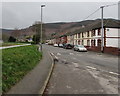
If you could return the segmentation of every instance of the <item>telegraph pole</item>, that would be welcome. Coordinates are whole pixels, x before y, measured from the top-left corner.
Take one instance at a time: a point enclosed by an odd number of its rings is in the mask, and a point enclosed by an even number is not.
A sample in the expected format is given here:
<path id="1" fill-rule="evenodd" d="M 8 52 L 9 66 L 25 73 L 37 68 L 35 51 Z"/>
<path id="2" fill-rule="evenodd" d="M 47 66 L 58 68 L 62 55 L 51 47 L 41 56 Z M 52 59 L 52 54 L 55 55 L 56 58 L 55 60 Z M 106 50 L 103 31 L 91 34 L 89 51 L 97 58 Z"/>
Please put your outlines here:
<path id="1" fill-rule="evenodd" d="M 103 21 L 103 8 L 106 6 L 104 6 L 99 7 L 101 8 L 101 31 L 102 29 L 101 34 L 101 52 L 104 52 L 104 34 Z"/>

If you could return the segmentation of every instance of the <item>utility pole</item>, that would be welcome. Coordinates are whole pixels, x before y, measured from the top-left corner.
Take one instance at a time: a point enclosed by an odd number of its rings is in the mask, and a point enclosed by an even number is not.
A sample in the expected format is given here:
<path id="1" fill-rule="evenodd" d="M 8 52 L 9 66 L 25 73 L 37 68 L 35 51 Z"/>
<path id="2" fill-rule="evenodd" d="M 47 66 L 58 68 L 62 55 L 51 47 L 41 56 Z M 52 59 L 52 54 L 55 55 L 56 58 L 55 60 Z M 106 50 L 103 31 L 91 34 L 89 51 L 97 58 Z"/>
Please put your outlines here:
<path id="1" fill-rule="evenodd" d="M 101 36 L 101 51 L 103 54 L 104 50 L 104 34 L 103 21 L 103 8 L 106 6 L 102 6 L 100 7 L 101 9 L 101 31 L 102 29 Z"/>
<path id="2" fill-rule="evenodd" d="M 45 5 L 41 5 L 41 34 L 40 37 L 41 35 L 40 39 L 41 47 L 41 53 L 42 51 L 42 8 L 46 6 Z"/>

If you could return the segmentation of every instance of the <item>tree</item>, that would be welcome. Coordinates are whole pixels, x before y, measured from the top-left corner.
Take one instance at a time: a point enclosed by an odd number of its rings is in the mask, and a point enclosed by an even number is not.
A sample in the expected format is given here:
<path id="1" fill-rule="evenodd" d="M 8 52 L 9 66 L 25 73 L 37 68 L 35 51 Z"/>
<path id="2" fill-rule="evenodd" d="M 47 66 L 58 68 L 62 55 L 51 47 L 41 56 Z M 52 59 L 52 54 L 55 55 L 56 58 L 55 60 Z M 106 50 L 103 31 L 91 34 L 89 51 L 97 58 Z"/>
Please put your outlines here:
<path id="1" fill-rule="evenodd" d="M 12 36 L 10 36 L 8 40 L 8 42 L 16 42 L 16 38 L 15 38 Z"/>
<path id="2" fill-rule="evenodd" d="M 32 31 L 36 32 L 35 33 L 34 37 L 33 35 L 33 40 L 35 43 L 39 43 L 40 42 L 41 32 L 41 22 L 38 21 L 38 23 L 36 20 L 35 24 L 32 25 Z M 42 28 L 42 40 L 44 41 L 46 37 L 45 32 L 45 25 L 43 23 Z"/>
<path id="3" fill-rule="evenodd" d="M 40 35 L 34 35 L 33 38 L 33 40 L 35 44 L 39 44 L 40 40 Z"/>

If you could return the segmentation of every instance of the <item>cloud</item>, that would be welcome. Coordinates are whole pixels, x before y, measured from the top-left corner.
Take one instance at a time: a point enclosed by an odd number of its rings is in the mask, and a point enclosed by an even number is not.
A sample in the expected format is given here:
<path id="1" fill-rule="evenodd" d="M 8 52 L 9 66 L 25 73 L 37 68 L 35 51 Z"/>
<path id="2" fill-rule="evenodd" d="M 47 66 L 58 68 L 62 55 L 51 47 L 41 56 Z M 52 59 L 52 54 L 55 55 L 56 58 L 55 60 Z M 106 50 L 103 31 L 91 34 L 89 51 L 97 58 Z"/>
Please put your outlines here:
<path id="1" fill-rule="evenodd" d="M 117 3 L 115 2 L 96 2 L 4 2 L 2 5 L 2 13 L 3 19 L 2 17 L 3 24 L 3 28 L 23 28 L 27 27 L 31 25 L 36 21 L 40 21 L 41 16 L 40 11 L 40 6 L 41 4 L 45 4 L 46 5 L 44 9 L 43 7 L 43 22 L 58 22 L 56 21 L 65 22 L 73 22 L 80 21 L 82 20 L 93 12 L 97 9 L 102 5 Z M 113 18 L 117 18 L 118 15 L 117 6 L 111 6 L 113 7 L 105 8 L 104 12 L 104 16 L 107 18 L 108 17 Z M 94 14 L 94 15 L 87 19 L 95 19 L 100 18 L 101 15 L 100 10 L 99 11 Z"/>

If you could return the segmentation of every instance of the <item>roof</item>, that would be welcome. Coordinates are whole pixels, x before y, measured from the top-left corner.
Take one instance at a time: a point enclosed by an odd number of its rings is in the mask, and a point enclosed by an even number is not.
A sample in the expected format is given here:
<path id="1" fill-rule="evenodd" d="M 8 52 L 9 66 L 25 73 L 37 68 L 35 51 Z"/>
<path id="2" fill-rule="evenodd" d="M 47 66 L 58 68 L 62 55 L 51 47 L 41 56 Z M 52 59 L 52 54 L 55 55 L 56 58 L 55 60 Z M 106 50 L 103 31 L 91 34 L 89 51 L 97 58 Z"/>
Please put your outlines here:
<path id="1" fill-rule="evenodd" d="M 70 32 L 65 35 L 73 35 L 77 33 L 90 31 L 91 30 L 97 29 L 101 28 L 101 20 L 100 19 L 98 20 L 94 23 L 90 24 L 85 27 L 81 27 L 81 28 L 73 32 Z M 104 23 L 103 21 L 104 26 L 102 27 L 111 28 L 120 28 L 120 20 L 108 19 L 104 19 Z"/>

